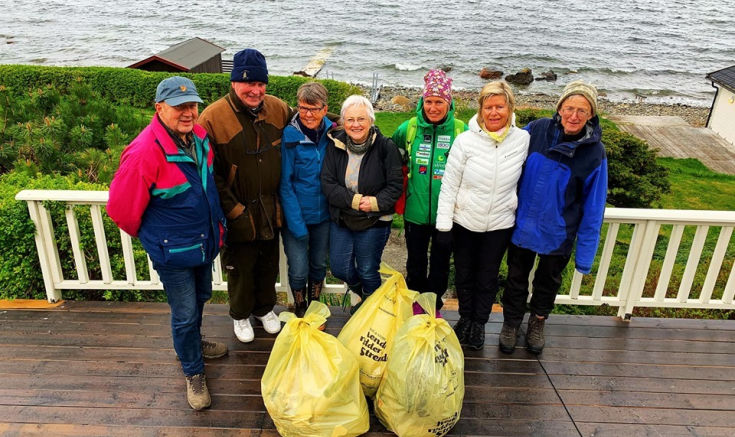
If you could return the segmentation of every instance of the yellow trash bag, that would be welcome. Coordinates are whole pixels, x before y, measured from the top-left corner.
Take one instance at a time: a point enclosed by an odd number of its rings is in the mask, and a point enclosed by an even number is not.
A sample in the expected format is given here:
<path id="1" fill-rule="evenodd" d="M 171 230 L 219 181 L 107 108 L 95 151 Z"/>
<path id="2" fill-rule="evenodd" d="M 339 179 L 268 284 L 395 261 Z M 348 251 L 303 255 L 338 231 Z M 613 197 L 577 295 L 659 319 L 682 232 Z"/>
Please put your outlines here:
<path id="1" fill-rule="evenodd" d="M 456 335 L 445 319 L 435 319 L 436 294 L 432 293 L 422 293 L 417 302 L 429 313 L 411 317 L 399 330 L 395 338 L 393 351 L 390 356 L 387 369 L 375 398 L 375 414 L 381 423 L 400 437 L 437 437 L 446 435 L 459 420 L 465 391 L 464 382 L 464 356 Z"/>
<path id="2" fill-rule="evenodd" d="M 261 381 L 261 391 L 265 405 L 280 435 L 284 437 L 322 437 L 357 436 L 369 431 L 369 415 L 366 402 L 359 383 L 359 368 L 354 356 L 333 336 L 318 330 L 330 315 L 329 307 L 317 301 L 311 303 L 303 318 L 298 318 L 291 312 L 282 312 L 278 318 L 286 323 L 276 340 Z"/>
<path id="3" fill-rule="evenodd" d="M 357 359 L 360 369 L 360 381 L 365 395 L 370 397 L 374 396 L 380 384 L 393 344 L 395 334 L 402 324 L 413 315 L 412 304 L 418 293 L 408 289 L 404 277 L 386 264 L 381 264 L 380 273 L 390 275 L 387 279 L 361 306 L 345 325 L 337 338 Z"/>

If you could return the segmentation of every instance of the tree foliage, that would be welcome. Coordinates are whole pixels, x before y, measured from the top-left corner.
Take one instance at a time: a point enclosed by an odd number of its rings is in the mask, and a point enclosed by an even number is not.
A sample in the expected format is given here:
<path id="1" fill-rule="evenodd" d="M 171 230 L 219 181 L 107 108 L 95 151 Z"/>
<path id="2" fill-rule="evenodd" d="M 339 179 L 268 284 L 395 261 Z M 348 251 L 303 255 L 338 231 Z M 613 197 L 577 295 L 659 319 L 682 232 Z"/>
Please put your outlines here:
<path id="1" fill-rule="evenodd" d="M 0 111 L 3 128 L 0 132 L 0 172 L 6 172 L 12 169 L 32 175 L 37 173 L 50 174 L 76 174 L 83 179 L 92 182 L 109 182 L 119 160 L 119 156 L 124 146 L 148 124 L 150 117 L 145 111 L 128 107 L 120 107 L 99 96 L 90 86 L 79 79 L 63 93 L 53 85 L 47 85 L 20 95 L 13 94 L 11 89 L 0 85 Z"/>

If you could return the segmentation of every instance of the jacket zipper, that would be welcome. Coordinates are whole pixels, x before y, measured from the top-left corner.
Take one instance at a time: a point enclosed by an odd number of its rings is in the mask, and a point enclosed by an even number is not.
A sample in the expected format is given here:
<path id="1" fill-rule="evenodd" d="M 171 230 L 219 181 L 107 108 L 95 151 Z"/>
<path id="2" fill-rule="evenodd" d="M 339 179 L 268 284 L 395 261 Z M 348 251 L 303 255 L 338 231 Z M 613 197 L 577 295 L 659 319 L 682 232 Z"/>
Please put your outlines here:
<path id="1" fill-rule="evenodd" d="M 427 173 L 429 180 L 428 178 L 429 195 L 428 204 L 427 219 L 426 223 L 431 225 L 432 198 L 433 173 L 434 169 L 433 170 L 434 157 L 436 150 L 437 138 L 436 134 L 437 126 L 433 124 L 433 130 L 432 147 L 430 161 Z"/>
<path id="2" fill-rule="evenodd" d="M 499 146 L 496 142 L 494 153 L 495 154 L 494 158 L 495 164 L 494 162 L 493 187 L 493 195 L 492 195 L 489 209 L 488 214 L 488 221 L 486 221 L 486 230 L 489 226 L 492 214 L 494 203 L 497 197 L 497 181 L 499 162 L 498 158 L 499 150 Z"/>

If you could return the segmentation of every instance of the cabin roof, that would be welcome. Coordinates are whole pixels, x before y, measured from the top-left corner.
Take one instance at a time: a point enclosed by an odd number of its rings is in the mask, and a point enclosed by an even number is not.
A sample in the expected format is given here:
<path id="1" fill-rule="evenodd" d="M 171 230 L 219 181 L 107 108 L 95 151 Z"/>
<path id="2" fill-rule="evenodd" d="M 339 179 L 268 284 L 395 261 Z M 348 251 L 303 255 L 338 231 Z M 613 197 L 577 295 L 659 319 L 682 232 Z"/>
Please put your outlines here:
<path id="1" fill-rule="evenodd" d="M 144 65 L 152 62 L 159 61 L 186 72 L 204 63 L 219 54 L 225 51 L 225 49 L 201 38 L 196 37 L 170 47 L 150 57 L 129 66 L 129 68 L 139 68 Z"/>

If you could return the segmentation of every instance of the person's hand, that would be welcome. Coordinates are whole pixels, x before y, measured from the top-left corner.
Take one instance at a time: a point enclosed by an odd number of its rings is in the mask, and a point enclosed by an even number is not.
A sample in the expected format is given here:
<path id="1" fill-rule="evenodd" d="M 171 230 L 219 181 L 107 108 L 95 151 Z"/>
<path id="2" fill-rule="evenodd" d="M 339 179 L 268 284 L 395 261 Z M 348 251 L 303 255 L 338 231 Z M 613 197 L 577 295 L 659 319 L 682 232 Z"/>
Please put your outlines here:
<path id="1" fill-rule="evenodd" d="M 360 201 L 359 207 L 360 211 L 367 212 L 373 211 L 372 210 L 372 206 L 370 200 L 371 196 L 363 196 Z"/>
<path id="2" fill-rule="evenodd" d="M 453 236 L 451 231 L 438 231 L 433 244 L 435 244 L 440 248 L 446 251 L 451 251 L 453 247 Z"/>

